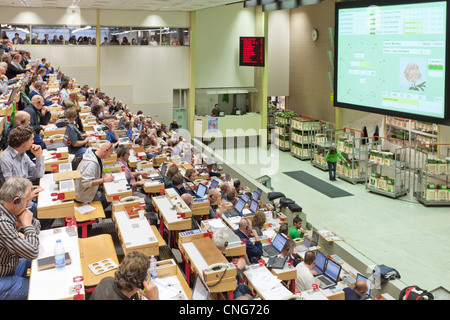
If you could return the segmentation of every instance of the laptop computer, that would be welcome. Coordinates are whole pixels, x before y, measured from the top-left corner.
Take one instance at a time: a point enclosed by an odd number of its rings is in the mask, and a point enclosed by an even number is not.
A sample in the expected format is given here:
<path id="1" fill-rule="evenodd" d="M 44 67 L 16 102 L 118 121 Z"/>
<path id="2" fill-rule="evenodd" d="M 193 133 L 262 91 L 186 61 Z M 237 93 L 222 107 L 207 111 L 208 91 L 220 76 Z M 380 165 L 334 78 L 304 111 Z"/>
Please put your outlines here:
<path id="1" fill-rule="evenodd" d="M 243 210 L 246 203 L 241 197 L 236 204 L 232 209 L 227 209 L 229 210 L 224 211 L 224 215 L 229 218 L 231 217 L 240 216 Z"/>
<path id="2" fill-rule="evenodd" d="M 209 187 L 209 189 L 212 189 L 217 187 L 219 183 L 219 181 L 214 179 L 212 180 L 211 181 Z"/>
<path id="3" fill-rule="evenodd" d="M 268 261 L 267 266 L 268 268 L 277 269 L 283 269 L 286 262 L 288 258 L 288 256 L 284 256 L 286 257 L 270 257 Z"/>
<path id="4" fill-rule="evenodd" d="M 312 270 L 315 270 L 317 274 L 318 275 L 323 274 L 325 267 L 327 259 L 325 255 L 319 251 L 316 252 L 315 265 Z"/>
<path id="5" fill-rule="evenodd" d="M 303 244 L 300 245 L 295 248 L 300 252 L 307 251 L 308 251 L 311 246 L 311 238 L 309 236 L 305 236 L 304 239 Z"/>
<path id="6" fill-rule="evenodd" d="M 327 261 L 325 269 L 323 274 L 315 276 L 315 278 L 321 281 L 320 287 L 321 289 L 325 289 L 336 285 L 339 279 L 339 276 L 342 266 L 330 259 L 327 259 Z"/>
<path id="7" fill-rule="evenodd" d="M 209 288 L 204 281 L 203 278 L 198 275 L 197 275 L 195 279 L 194 286 L 192 290 L 191 300 L 210 300 L 210 290 Z"/>
<path id="8" fill-rule="evenodd" d="M 197 189 L 197 191 L 195 195 L 198 198 L 204 198 L 206 194 L 207 189 L 206 185 L 205 185 L 201 183 L 199 183 Z"/>
<path id="9" fill-rule="evenodd" d="M 258 201 L 260 198 L 262 191 L 260 188 L 256 188 L 258 189 L 252 193 L 252 199 L 255 199 L 253 200 Z"/>
<path id="10" fill-rule="evenodd" d="M 13 89 L 9 97 L 8 103 L 11 105 L 14 101 L 15 96 L 16 97 L 18 90 L 17 86 L 16 88 Z"/>
<path id="11" fill-rule="evenodd" d="M 359 272 L 357 275 L 356 282 L 358 282 L 360 280 L 364 280 L 367 284 L 368 289 L 366 293 L 364 293 L 368 296 L 370 296 L 371 288 L 371 281 L 367 278 L 361 274 Z"/>
<path id="12" fill-rule="evenodd" d="M 258 203 L 258 202 L 252 199 L 250 203 L 250 208 L 249 206 L 250 211 L 254 214 L 257 212 L 259 204 Z"/>
<path id="13" fill-rule="evenodd" d="M 277 233 L 272 243 L 273 244 L 265 245 L 263 247 L 263 256 L 268 257 L 275 257 L 279 255 L 283 248 L 287 240 L 288 239 L 281 234 L 282 233 Z"/>
<path id="14" fill-rule="evenodd" d="M 319 238 L 319 234 L 315 231 L 313 231 L 312 237 L 311 246 L 317 246 L 318 244 Z"/>

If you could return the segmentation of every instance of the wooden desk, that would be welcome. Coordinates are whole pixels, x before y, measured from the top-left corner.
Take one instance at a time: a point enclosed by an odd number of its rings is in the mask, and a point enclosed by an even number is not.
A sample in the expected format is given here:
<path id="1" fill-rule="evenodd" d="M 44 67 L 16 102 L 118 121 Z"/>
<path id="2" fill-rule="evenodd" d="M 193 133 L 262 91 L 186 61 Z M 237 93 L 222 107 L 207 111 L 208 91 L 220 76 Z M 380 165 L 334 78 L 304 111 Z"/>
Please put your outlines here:
<path id="1" fill-rule="evenodd" d="M 29 300 L 51 300 L 72 299 L 75 293 L 71 293 L 70 289 L 73 284 L 74 277 L 83 276 L 77 230 L 75 227 L 63 227 L 63 228 L 44 230 L 40 232 L 39 238 L 40 242 L 39 247 L 39 258 L 32 260 L 29 292 L 28 297 Z M 67 265 L 61 270 L 51 269 L 38 271 L 37 260 L 41 258 L 49 257 L 54 255 L 54 247 L 57 239 L 60 239 L 66 251 L 69 252 L 71 259 L 71 264 Z M 84 294 L 84 285 L 80 293 Z M 68 231 L 72 231 L 73 235 L 69 235 Z"/>
<path id="2" fill-rule="evenodd" d="M 168 260 L 157 261 L 157 268 L 158 280 L 155 281 L 159 291 L 159 296 L 160 300 L 190 300 L 192 295 L 191 289 L 187 283 L 185 278 L 183 274 L 176 263 L 173 259 L 166 259 Z M 167 289 L 160 285 L 160 281 L 168 283 L 176 283 L 170 287 L 173 289 Z M 177 297 L 177 291 L 181 291 L 181 296 Z"/>
<path id="3" fill-rule="evenodd" d="M 89 287 L 96 286 L 104 278 L 109 276 L 113 277 L 117 269 L 114 269 L 98 275 L 96 275 L 90 270 L 89 265 L 93 263 L 101 261 L 108 258 L 112 259 L 119 266 L 119 262 L 111 235 L 107 234 L 101 234 L 101 235 L 85 238 L 78 239 L 79 245 L 82 269 L 84 280 L 84 286 Z"/>
<path id="4" fill-rule="evenodd" d="M 59 189 L 59 185 L 54 180 L 54 174 L 45 174 L 40 180 L 40 185 L 44 190 L 40 192 L 38 196 L 37 209 L 38 218 L 41 219 L 54 218 L 52 219 L 74 216 L 74 200 L 58 200 L 58 194 L 60 193 Z"/>
<path id="5" fill-rule="evenodd" d="M 193 238 L 188 232 L 186 236 L 180 234 L 179 241 L 179 248 L 185 260 L 185 274 L 188 279 L 191 271 L 202 277 L 210 288 L 211 293 L 225 292 L 226 290 L 229 294 L 229 299 L 232 298 L 232 293 L 237 287 L 236 277 L 237 273 L 237 267 L 232 263 L 228 263 L 224 256 L 214 244 L 210 238 L 202 233 L 196 233 Z M 223 270 L 214 271 L 212 270 L 208 270 L 208 266 L 217 262 L 222 262 L 228 266 L 222 278 Z"/>
<path id="6" fill-rule="evenodd" d="M 157 256 L 159 255 L 159 240 L 154 232 L 154 230 L 146 219 L 136 218 L 131 219 L 126 211 L 120 211 L 118 212 L 113 212 L 112 216 L 117 232 L 119 239 L 125 255 L 132 251 L 138 251 L 148 256 L 152 255 Z"/>
<path id="7" fill-rule="evenodd" d="M 283 298 L 292 294 L 292 292 L 285 287 L 281 282 L 281 280 L 277 283 L 273 278 L 273 277 L 277 278 L 265 266 L 253 265 L 243 272 L 243 273 L 248 282 L 248 286 L 252 289 L 254 289 L 263 300 L 279 300 Z M 273 281 L 269 281 L 270 278 Z"/>
<path id="8" fill-rule="evenodd" d="M 220 229 L 224 231 L 228 236 L 228 245 L 225 251 L 225 255 L 230 257 L 239 256 L 244 256 L 246 253 L 246 244 L 242 242 L 240 238 L 220 219 L 210 219 L 206 220 L 202 220 L 201 223 L 203 227 L 209 226 L 211 228 L 208 230 L 214 233 Z"/>
<path id="9" fill-rule="evenodd" d="M 81 203 L 75 202 L 74 205 L 75 206 L 74 215 L 77 222 L 77 226 L 82 228 L 82 238 L 87 238 L 87 226 L 96 222 L 97 219 L 106 217 L 104 212 L 103 207 L 100 201 L 95 201 L 87 204 L 95 208 L 93 211 L 83 214 L 82 214 L 75 208 L 85 206 L 85 203 Z"/>

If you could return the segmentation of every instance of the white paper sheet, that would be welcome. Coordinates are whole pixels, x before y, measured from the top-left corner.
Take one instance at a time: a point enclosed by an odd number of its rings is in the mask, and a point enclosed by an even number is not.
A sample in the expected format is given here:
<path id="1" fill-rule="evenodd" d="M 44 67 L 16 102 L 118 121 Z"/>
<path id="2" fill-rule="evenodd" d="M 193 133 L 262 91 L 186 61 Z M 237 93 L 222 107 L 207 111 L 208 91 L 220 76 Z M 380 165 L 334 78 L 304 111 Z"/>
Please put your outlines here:
<path id="1" fill-rule="evenodd" d="M 81 214 L 85 214 L 91 212 L 95 210 L 95 207 L 93 207 L 89 205 L 84 205 L 80 207 L 75 207 L 76 210 Z"/>

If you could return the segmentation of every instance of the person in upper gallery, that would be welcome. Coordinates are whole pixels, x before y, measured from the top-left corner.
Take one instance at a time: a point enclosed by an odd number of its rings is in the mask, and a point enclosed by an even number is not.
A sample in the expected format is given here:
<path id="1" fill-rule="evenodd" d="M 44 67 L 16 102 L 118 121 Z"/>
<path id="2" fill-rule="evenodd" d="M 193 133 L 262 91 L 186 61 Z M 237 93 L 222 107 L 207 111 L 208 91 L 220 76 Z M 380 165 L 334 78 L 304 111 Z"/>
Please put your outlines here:
<path id="1" fill-rule="evenodd" d="M 31 268 L 31 261 L 39 256 L 39 234 L 41 229 L 40 222 L 33 217 L 33 213 L 27 208 L 31 200 L 32 184 L 28 179 L 20 177 L 12 177 L 5 182 L 0 189 L 0 300 L 25 300 L 28 298 L 29 282 L 29 277 L 27 277 L 27 270 Z"/>
<path id="2" fill-rule="evenodd" d="M 154 37 L 151 37 L 151 39 L 150 43 L 146 43 L 149 44 L 151 45 L 149 46 L 157 46 L 159 45 L 157 41 L 156 41 Z"/>
<path id="3" fill-rule="evenodd" d="M 146 36 L 145 36 L 141 39 L 140 44 L 141 45 L 147 45 L 149 44 L 148 40 Z"/>
<path id="4" fill-rule="evenodd" d="M 34 37 L 31 41 L 31 44 L 40 44 L 41 42 L 40 38 L 39 40 L 39 35 L 37 32 Z"/>
<path id="5" fill-rule="evenodd" d="M 12 40 L 13 44 L 24 44 L 24 43 L 23 39 L 20 38 L 19 33 L 15 33 L 15 35 L 13 39 Z"/>
<path id="6" fill-rule="evenodd" d="M 332 147 L 327 153 L 325 160 L 327 161 L 329 173 L 329 179 L 332 181 L 336 181 L 336 176 L 337 160 L 338 156 L 343 162 L 349 163 L 348 162 L 335 147 Z"/>

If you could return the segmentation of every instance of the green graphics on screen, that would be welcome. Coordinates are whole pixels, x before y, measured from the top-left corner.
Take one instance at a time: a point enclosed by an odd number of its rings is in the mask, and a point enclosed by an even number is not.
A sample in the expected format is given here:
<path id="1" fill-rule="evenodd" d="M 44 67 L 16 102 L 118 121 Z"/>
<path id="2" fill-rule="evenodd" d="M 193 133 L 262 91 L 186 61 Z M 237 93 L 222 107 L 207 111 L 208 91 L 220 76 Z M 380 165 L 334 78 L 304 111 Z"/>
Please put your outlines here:
<path id="1" fill-rule="evenodd" d="M 337 87 L 336 98 L 337 104 L 341 103 L 367 107 L 416 114 L 431 117 L 444 118 L 445 114 L 444 94 L 445 90 L 446 18 L 447 6 L 445 1 L 436 2 L 380 6 L 372 6 L 361 8 L 340 8 L 338 12 L 337 67 L 336 83 Z"/>

